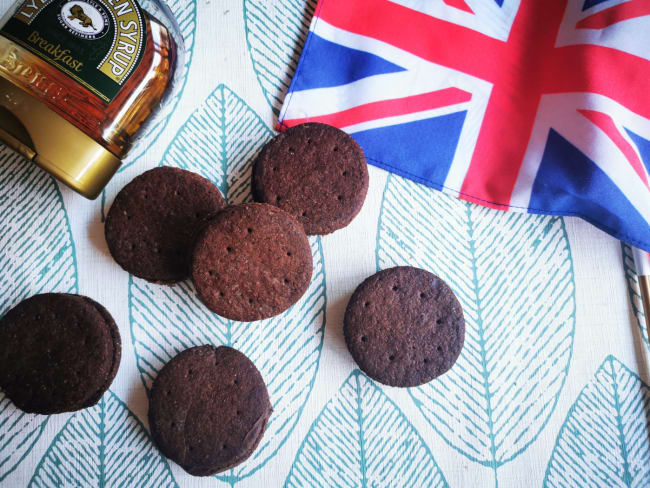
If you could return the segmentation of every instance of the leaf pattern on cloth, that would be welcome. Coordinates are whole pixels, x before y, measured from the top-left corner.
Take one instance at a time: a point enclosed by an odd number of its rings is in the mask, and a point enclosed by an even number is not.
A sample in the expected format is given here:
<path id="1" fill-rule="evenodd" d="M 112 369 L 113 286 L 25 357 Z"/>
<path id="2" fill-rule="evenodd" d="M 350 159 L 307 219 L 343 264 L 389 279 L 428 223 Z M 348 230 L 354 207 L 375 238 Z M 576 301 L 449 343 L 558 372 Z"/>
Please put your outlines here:
<path id="1" fill-rule="evenodd" d="M 130 323 L 138 368 L 145 386 L 149 388 L 157 373 L 168 360 L 186 348 L 201 344 L 229 345 L 246 354 L 258 367 L 267 385 L 274 411 L 259 447 L 245 463 L 215 477 L 231 485 L 251 475 L 267 463 L 288 438 L 300 417 L 313 386 L 322 348 L 325 322 L 326 291 L 323 255 L 320 238 L 310 238 L 314 266 L 312 280 L 305 294 L 292 308 L 277 317 L 252 323 L 242 323 L 222 318 L 208 310 L 199 300 L 190 280 L 171 287 L 156 285 L 131 277 L 129 288 Z M 194 171 L 215 182 L 230 203 L 251 201 L 250 171 L 253 158 L 272 133 L 255 113 L 236 95 L 221 84 L 181 128 L 163 158 L 163 164 Z"/>
<path id="2" fill-rule="evenodd" d="M 547 469 L 544 484 L 544 488 L 585 486 L 609 488 L 620 487 L 641 488 L 650 486 L 650 387 L 634 373 L 613 356 L 609 356 L 597 371 L 593 380 L 588 383 L 570 409 L 556 441 Z"/>
<path id="3" fill-rule="evenodd" d="M 356 369 L 344 383 L 334 398 L 328 402 L 312 425 L 298 452 L 285 484 L 286 488 L 322 487 L 326 486 L 359 487 L 401 486 L 406 487 L 444 487 L 448 486 L 429 449 L 421 437 L 395 403 L 388 398 L 371 380 Z"/>
<path id="4" fill-rule="evenodd" d="M 0 146 L 0 220 L 2 227 L 0 234 L 0 317 L 16 304 L 29 296 L 45 292 L 75 293 L 79 290 L 75 249 L 68 218 L 58 186 L 50 176 L 32 163 L 17 155 L 4 146 Z M 19 410 L 0 391 L 0 482 L 13 471 L 28 454 L 42 433 L 50 417 L 25 413 Z"/>
<path id="5" fill-rule="evenodd" d="M 496 479 L 498 467 L 514 458 L 536 439 L 554 409 L 565 381 L 572 352 L 575 323 L 575 294 L 571 254 L 563 220 L 558 218 L 497 211 L 465 202 L 400 177 L 391 174 L 386 184 L 377 237 L 377 269 L 408 264 L 429 270 L 447 282 L 461 302 L 466 322 L 466 332 L 464 348 L 455 366 L 445 375 L 423 386 L 409 390 L 413 400 L 432 427 L 453 447 L 471 460 L 493 468 Z"/>
<path id="6" fill-rule="evenodd" d="M 29 488 L 70 486 L 79 487 L 123 487 L 130 486 L 158 488 L 177 486 L 165 457 L 160 454 L 153 444 L 144 426 L 112 392 L 107 391 L 95 406 L 75 413 L 55 437 L 38 465 L 30 482 Z"/>
<path id="7" fill-rule="evenodd" d="M 283 100 L 296 69 L 300 55 L 306 39 L 312 15 L 318 0 L 282 0 L 270 2 L 266 0 L 244 0 L 244 19 L 246 27 L 246 35 L 249 51 L 257 78 L 266 98 L 276 115 L 279 113 Z"/>

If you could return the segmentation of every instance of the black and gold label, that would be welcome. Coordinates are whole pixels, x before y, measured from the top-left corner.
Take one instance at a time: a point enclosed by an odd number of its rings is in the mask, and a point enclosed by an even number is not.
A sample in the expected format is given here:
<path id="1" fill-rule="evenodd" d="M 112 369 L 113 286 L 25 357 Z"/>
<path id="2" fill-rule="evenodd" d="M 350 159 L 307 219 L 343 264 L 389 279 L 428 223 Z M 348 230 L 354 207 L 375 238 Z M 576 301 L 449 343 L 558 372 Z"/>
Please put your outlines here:
<path id="1" fill-rule="evenodd" d="M 113 99 L 141 61 L 145 49 L 146 33 L 144 14 L 135 0 L 25 0 L 0 30 L 0 34 L 21 45 L 60 70 L 107 102 Z"/>

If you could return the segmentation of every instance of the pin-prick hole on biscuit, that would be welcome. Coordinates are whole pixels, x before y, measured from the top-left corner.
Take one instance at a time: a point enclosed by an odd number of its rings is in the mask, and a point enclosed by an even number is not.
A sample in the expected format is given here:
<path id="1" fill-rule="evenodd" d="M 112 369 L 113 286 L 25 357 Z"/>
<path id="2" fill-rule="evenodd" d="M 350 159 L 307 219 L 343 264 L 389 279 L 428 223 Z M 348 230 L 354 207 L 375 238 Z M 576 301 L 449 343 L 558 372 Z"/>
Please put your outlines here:
<path id="1" fill-rule="evenodd" d="M 368 340 L 366 336 L 362 336 L 361 338 L 362 342 L 367 342 L 367 340 Z"/>
<path id="2" fill-rule="evenodd" d="M 390 355 L 389 358 L 390 361 L 392 361 L 396 358 L 395 357 L 394 355 Z"/>
<path id="3" fill-rule="evenodd" d="M 220 297 L 224 297 L 225 295 L 226 294 L 222 291 L 220 291 L 219 294 Z"/>
<path id="4" fill-rule="evenodd" d="M 334 152 L 338 152 L 339 148 L 335 146 L 333 149 Z"/>
<path id="5" fill-rule="evenodd" d="M 288 258 L 289 257 L 293 256 L 292 255 L 292 254 L 289 250 L 287 253 Z"/>
<path id="6" fill-rule="evenodd" d="M 284 282 L 285 284 L 289 284 L 289 279 L 285 278 L 284 277 Z"/>
<path id="7" fill-rule="evenodd" d="M 443 349 L 442 346 L 438 346 L 437 348 L 438 352 L 442 352 Z"/>
<path id="8" fill-rule="evenodd" d="M 228 253 L 232 252 L 232 248 L 231 247 L 227 247 L 226 250 Z"/>
<path id="9" fill-rule="evenodd" d="M 442 324 L 442 319 L 437 319 L 436 322 L 437 326 L 438 325 Z"/>
<path id="10" fill-rule="evenodd" d="M 420 293 L 420 298 L 422 299 L 426 298 L 426 295 L 424 293 Z"/>
<path id="11" fill-rule="evenodd" d="M 425 364 L 428 363 L 428 359 L 426 357 L 423 361 Z"/>
<path id="12" fill-rule="evenodd" d="M 291 154 L 295 154 L 295 149 L 292 147 L 293 148 L 289 148 L 288 152 Z"/>
<path id="13" fill-rule="evenodd" d="M 247 228 L 247 231 L 249 234 L 252 233 L 252 228 Z"/>
<path id="14" fill-rule="evenodd" d="M 399 287 L 397 285 L 393 285 L 392 290 L 395 291 L 399 290 Z"/>
<path id="15" fill-rule="evenodd" d="M 347 176 L 348 172 L 347 171 L 343 171 L 342 174 L 342 176 Z"/>
<path id="16" fill-rule="evenodd" d="M 364 307 L 368 307 L 370 303 L 371 302 L 365 302 L 364 305 Z"/>

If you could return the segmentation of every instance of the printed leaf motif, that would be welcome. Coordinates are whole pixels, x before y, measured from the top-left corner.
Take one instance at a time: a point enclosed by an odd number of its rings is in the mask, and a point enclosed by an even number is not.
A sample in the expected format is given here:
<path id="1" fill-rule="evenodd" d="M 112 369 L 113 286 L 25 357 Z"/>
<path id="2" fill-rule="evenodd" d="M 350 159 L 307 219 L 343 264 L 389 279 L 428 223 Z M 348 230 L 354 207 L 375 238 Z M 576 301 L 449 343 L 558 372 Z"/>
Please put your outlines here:
<path id="1" fill-rule="evenodd" d="M 247 41 L 254 69 L 265 96 L 275 113 L 278 114 L 292 78 L 296 69 L 302 48 L 305 42 L 313 12 L 318 0 L 244 0 L 244 17 L 246 28 Z"/>
<path id="2" fill-rule="evenodd" d="M 148 487 L 177 487 L 166 460 L 153 445 L 144 426 L 110 390 L 102 398 L 98 404 L 91 408 L 82 410 L 73 415 L 54 439 L 38 465 L 29 485 L 30 488 L 70 486 L 121 487 L 129 486 Z"/>
<path id="3" fill-rule="evenodd" d="M 41 435 L 50 416 L 42 416 L 25 413 L 16 408 L 13 404 L 4 394 L 0 392 L 0 482 L 17 467 L 20 462 L 25 458 Z"/>
<path id="4" fill-rule="evenodd" d="M 334 398 L 328 402 L 311 427 L 299 450 L 284 487 L 320 487 L 324 486 L 369 487 L 389 486 L 418 487 L 447 487 L 446 482 L 424 441 L 395 403 L 390 400 L 377 386 L 357 369 L 350 375 Z"/>
<path id="5" fill-rule="evenodd" d="M 0 220 L 2 227 L 0 234 L 0 316 L 20 301 L 35 294 L 51 291 L 77 293 L 77 269 L 74 245 L 62 197 L 54 180 L 34 164 L 23 159 L 4 146 L 0 146 Z M 13 471 L 29 452 L 42 433 L 49 417 L 23 413 L 19 410 L 0 392 L 0 482 Z"/>
<path id="6" fill-rule="evenodd" d="M 300 416 L 312 389 L 322 349 L 326 304 L 324 264 L 320 238 L 310 238 L 314 267 L 311 284 L 302 299 L 285 313 L 274 318 L 249 324 L 227 320 L 212 313 L 200 302 L 190 281 L 184 282 L 171 287 L 154 285 L 136 278 L 131 278 L 129 295 L 131 331 L 138 367 L 144 384 L 148 389 L 162 366 L 179 352 L 196 344 L 231 345 L 246 354 L 260 370 L 267 384 L 274 410 L 262 441 L 252 457 L 240 466 L 216 476 L 222 481 L 233 484 L 257 471 L 272 457 L 289 436 Z M 250 202 L 250 176 L 252 159 L 272 133 L 239 97 L 222 84 L 182 127 L 164 156 L 163 164 L 185 168 L 199 173 L 217 184 L 230 203 Z"/>
<path id="7" fill-rule="evenodd" d="M 629 298 L 633 314 L 642 336 L 646 345 L 650 348 L 650 341 L 648 335 L 648 330 L 645 323 L 645 319 L 638 279 L 636 273 L 634 260 L 630 246 L 621 242 L 623 263 L 628 289 Z"/>
<path id="8" fill-rule="evenodd" d="M 586 386 L 570 409 L 558 436 L 546 473 L 544 487 L 567 487 L 584 486 L 610 488 L 619 487 L 650 487 L 650 387 L 613 356 L 609 356 L 597 371 L 593 380 Z"/>
<path id="9" fill-rule="evenodd" d="M 386 185 L 378 232 L 377 257 L 378 269 L 407 264 L 430 270 L 448 283 L 461 301 L 466 322 L 465 344 L 457 363 L 447 374 L 424 386 L 409 390 L 414 402 L 434 429 L 452 446 L 470 459 L 497 470 L 499 466 L 514 458 L 536 439 L 554 409 L 565 380 L 572 351 L 575 321 L 574 282 L 570 250 L 563 219 L 498 211 L 467 203 L 392 174 Z"/>
<path id="10" fill-rule="evenodd" d="M 185 45 L 185 55 L 183 66 L 177 68 L 183 75 L 178 82 L 180 86 L 174 96 L 166 102 L 152 124 L 147 128 L 141 139 L 130 152 L 125 163 L 118 171 L 122 171 L 137 161 L 155 142 L 167 125 L 183 93 L 188 76 L 192 60 L 195 36 L 197 4 L 196 0 L 175 0 L 171 2 L 165 2 L 177 20 Z M 160 9 L 149 0 L 141 0 L 140 4 L 145 10 L 155 16 Z"/>

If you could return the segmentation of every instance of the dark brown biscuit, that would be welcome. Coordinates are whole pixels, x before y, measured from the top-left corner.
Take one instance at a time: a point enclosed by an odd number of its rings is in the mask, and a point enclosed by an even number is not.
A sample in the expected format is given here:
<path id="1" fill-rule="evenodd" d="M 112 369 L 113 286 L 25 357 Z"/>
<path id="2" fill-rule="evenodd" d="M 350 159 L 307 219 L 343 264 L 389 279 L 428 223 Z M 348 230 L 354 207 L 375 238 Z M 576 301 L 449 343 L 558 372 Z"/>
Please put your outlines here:
<path id="1" fill-rule="evenodd" d="M 34 296 L 20 303 L 8 312 L 0 321 L 0 387 L 16 406 L 25 412 L 47 414 L 74 411 L 94 405 L 109 387 L 118 370 L 121 356 L 121 342 L 118 329 L 113 319 L 105 308 L 89 298 L 71 294 L 43 294 Z"/>
<path id="2" fill-rule="evenodd" d="M 282 312 L 299 300 L 308 287 L 312 272 L 312 255 L 308 239 L 299 223 L 287 213 L 271 205 L 255 203 L 228 207 L 215 216 L 197 238 L 192 263 L 192 277 L 199 297 L 209 309 L 226 318 L 241 321 L 253 321 L 271 317 Z"/>
<path id="3" fill-rule="evenodd" d="M 306 123 L 289 129 L 272 139 L 263 149 L 254 164 L 253 177 L 253 194 L 256 200 L 275 205 L 290 213 L 300 221 L 308 235 L 327 234 L 348 225 L 361 209 L 366 196 L 369 181 L 367 164 L 361 147 L 347 133 L 328 125 L 317 123 Z"/>
<path id="4" fill-rule="evenodd" d="M 461 351 L 464 341 L 465 325 L 461 306 L 451 289 L 439 278 L 427 271 L 411 267 L 395 267 L 378 272 L 365 280 L 354 292 L 347 307 L 344 319 L 344 335 L 349 350 L 360 368 L 373 379 L 390 386 L 411 387 L 423 384 L 445 373 L 453 366 Z"/>
<path id="5" fill-rule="evenodd" d="M 170 284 L 188 278 L 193 241 L 199 228 L 205 223 L 205 219 L 213 215 L 225 206 L 225 200 L 217 188 L 208 180 L 197 174 L 182 169 L 167 167 L 157 167 L 138 176 L 119 192 L 106 218 L 105 235 L 110 253 L 121 267 L 134 275 L 156 283 Z"/>
<path id="6" fill-rule="evenodd" d="M 149 419 L 153 440 L 164 455 L 176 462 L 191 475 L 206 476 L 221 472 L 239 464 L 248 458 L 260 442 L 272 410 L 266 386 L 260 373 L 252 362 L 243 353 L 231 348 L 206 345 L 185 350 L 169 361 L 162 369 L 152 385 L 149 408 Z"/>

